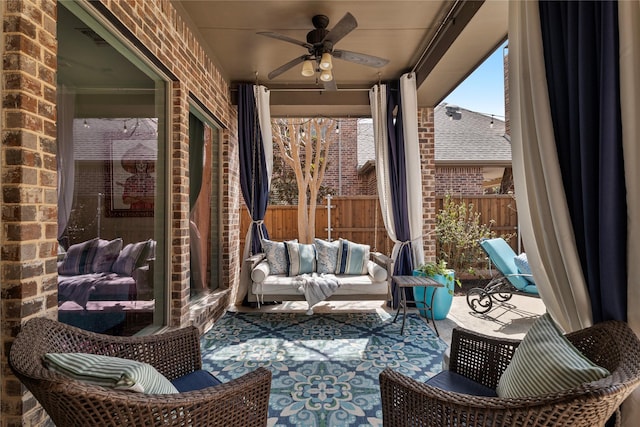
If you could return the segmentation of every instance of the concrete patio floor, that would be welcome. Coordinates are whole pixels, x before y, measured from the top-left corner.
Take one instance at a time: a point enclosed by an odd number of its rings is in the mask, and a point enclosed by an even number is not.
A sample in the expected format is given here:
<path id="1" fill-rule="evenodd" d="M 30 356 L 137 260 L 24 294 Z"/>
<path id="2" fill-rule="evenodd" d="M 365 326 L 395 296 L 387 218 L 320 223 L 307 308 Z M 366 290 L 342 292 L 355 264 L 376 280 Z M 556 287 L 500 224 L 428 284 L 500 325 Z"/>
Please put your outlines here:
<path id="1" fill-rule="evenodd" d="M 441 338 L 450 345 L 452 330 L 456 327 L 461 327 L 488 335 L 518 339 L 522 338 L 536 319 L 545 312 L 545 307 L 540 298 L 523 295 L 514 295 L 511 300 L 505 303 L 495 303 L 490 311 L 481 315 L 473 312 L 466 303 L 466 296 L 454 296 L 452 307 L 446 319 L 435 321 Z M 327 301 L 317 304 L 314 308 L 314 313 L 375 311 L 388 315 L 395 315 L 395 311 L 390 309 L 381 301 Z M 307 312 L 307 302 L 299 302 L 285 302 L 281 304 L 263 306 L 259 309 L 253 309 L 245 307 L 237 307 L 237 311 L 284 312 Z"/>

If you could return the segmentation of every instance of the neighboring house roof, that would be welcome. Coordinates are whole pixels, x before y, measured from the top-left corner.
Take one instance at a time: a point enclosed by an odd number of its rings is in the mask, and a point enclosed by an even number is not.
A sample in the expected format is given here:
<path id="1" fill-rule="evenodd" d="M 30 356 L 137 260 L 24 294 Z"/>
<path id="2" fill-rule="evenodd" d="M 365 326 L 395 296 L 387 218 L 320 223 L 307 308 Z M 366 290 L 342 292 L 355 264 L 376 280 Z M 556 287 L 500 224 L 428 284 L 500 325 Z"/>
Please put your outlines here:
<path id="1" fill-rule="evenodd" d="M 437 165 L 461 165 L 506 166 L 511 164 L 511 145 L 508 135 L 505 135 L 505 125 L 504 121 L 496 117 L 449 105 L 450 109 L 457 108 L 457 113 L 453 114 L 453 120 L 449 119 L 446 103 L 434 108 L 435 144 L 435 161 Z M 367 163 L 375 159 L 375 148 L 373 138 L 373 125 L 371 119 L 360 119 L 358 123 L 358 167 L 360 171 Z M 492 118 L 494 123 L 493 128 L 490 125 Z"/>
<path id="2" fill-rule="evenodd" d="M 454 106 L 443 104 L 434 108 L 435 148 L 435 164 L 466 165 L 507 165 L 511 163 L 511 142 L 505 134 L 505 125 L 504 121 L 494 116 L 480 113 Z M 493 127 L 489 126 L 493 119 Z"/>

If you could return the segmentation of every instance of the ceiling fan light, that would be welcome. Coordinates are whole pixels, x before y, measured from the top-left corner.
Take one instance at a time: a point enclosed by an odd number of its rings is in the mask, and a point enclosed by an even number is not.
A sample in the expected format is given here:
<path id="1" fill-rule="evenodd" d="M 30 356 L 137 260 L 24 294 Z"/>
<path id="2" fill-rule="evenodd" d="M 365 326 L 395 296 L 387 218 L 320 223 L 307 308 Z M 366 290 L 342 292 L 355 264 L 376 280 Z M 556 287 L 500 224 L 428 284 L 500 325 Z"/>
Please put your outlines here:
<path id="1" fill-rule="evenodd" d="M 310 77 L 314 75 L 315 73 L 313 61 L 309 60 L 305 60 L 303 63 L 302 70 L 302 75 L 306 77 Z"/>
<path id="2" fill-rule="evenodd" d="M 331 81 L 333 78 L 332 74 L 330 70 L 323 70 L 320 75 L 320 80 L 326 82 Z"/>
<path id="3" fill-rule="evenodd" d="M 319 66 L 320 69 L 325 70 L 331 70 L 332 68 L 332 61 L 330 52 L 326 52 L 322 54 L 321 59 Z"/>

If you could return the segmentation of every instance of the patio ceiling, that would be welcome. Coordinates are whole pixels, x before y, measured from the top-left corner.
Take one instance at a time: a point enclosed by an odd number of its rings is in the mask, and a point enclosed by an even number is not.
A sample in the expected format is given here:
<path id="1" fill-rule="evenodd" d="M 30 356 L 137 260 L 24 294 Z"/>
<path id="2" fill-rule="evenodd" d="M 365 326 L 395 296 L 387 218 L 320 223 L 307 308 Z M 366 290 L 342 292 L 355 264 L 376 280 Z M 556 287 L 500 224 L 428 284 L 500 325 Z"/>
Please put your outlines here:
<path id="1" fill-rule="evenodd" d="M 361 0 L 339 1 L 254 0 L 206 1 L 174 0 L 173 3 L 233 88 L 240 82 L 257 82 L 271 88 L 272 116 L 311 116 L 322 115 L 345 116 L 370 116 L 367 89 L 380 80 L 398 79 L 405 72 L 416 70 L 420 106 L 436 106 L 506 39 L 508 2 L 495 0 L 488 1 L 390 0 L 383 1 Z M 289 61 L 306 53 L 306 49 L 301 46 L 255 34 L 259 31 L 275 32 L 305 42 L 307 32 L 313 29 L 311 18 L 320 13 L 330 18 L 328 29 L 332 28 L 348 11 L 358 20 L 358 27 L 340 41 L 335 48 L 390 59 L 389 63 L 381 68 L 373 68 L 336 59 L 333 63 L 333 72 L 338 91 L 326 91 L 315 82 L 315 77 L 302 77 L 300 64 L 270 81 L 267 77 L 270 72 Z"/>

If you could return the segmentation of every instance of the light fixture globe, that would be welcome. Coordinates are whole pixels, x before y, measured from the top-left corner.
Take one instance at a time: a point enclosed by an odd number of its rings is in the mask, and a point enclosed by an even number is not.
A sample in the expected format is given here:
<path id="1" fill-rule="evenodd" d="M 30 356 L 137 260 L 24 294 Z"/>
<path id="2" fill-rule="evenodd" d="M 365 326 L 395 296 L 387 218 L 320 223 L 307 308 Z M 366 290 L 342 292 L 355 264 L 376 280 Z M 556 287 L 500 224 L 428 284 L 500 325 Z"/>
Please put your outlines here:
<path id="1" fill-rule="evenodd" d="M 303 63 L 301 74 L 306 77 L 312 77 L 315 73 L 314 66 L 314 62 L 311 60 L 305 60 Z"/>
<path id="2" fill-rule="evenodd" d="M 332 74 L 330 70 L 323 70 L 320 75 L 320 80 L 324 82 L 327 82 L 332 80 L 333 78 Z"/>
<path id="3" fill-rule="evenodd" d="M 330 52 L 326 52 L 322 54 L 321 59 L 319 64 L 319 68 L 322 70 L 331 70 L 332 68 L 332 61 Z"/>

